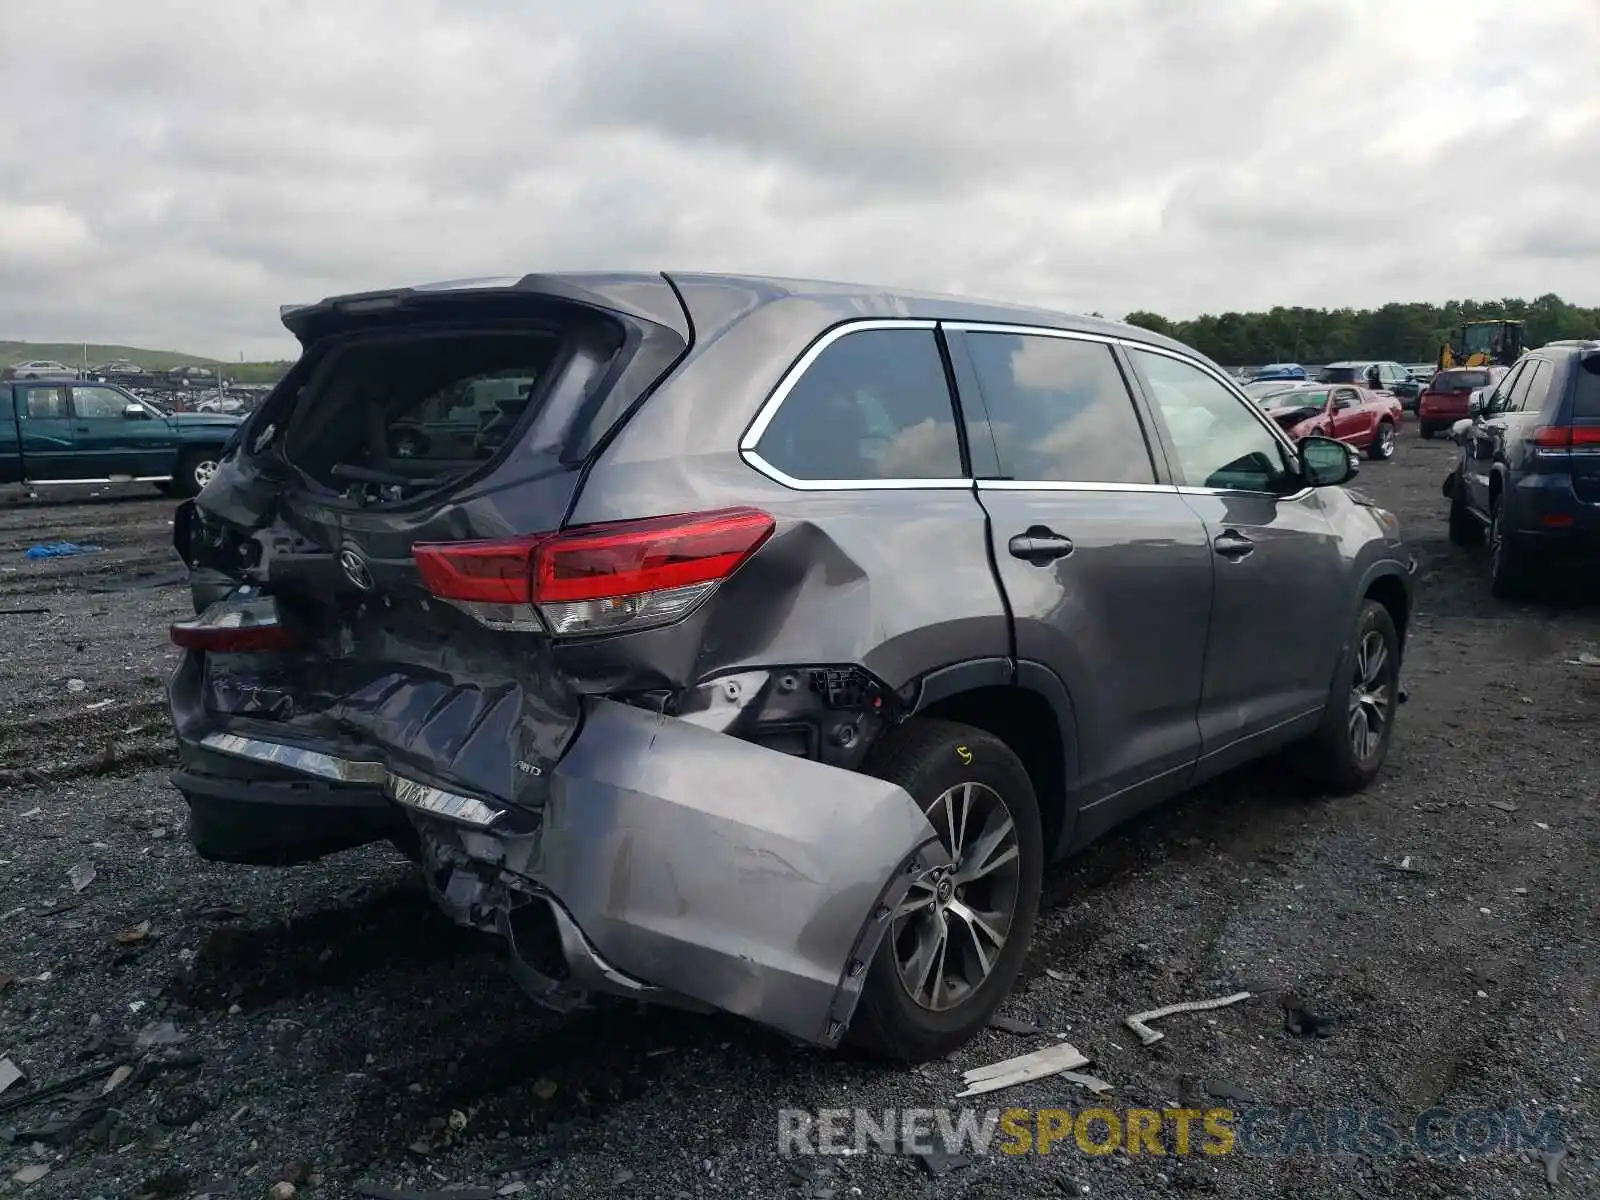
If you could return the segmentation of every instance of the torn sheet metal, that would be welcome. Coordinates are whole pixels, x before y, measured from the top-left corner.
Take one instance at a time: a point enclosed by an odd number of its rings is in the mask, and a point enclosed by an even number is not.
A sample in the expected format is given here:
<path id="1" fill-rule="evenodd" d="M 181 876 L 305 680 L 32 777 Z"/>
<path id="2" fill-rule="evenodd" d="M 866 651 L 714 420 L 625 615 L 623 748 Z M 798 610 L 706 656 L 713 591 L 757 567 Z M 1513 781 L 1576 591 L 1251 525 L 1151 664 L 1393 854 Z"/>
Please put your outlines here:
<path id="1" fill-rule="evenodd" d="M 781 753 L 677 719 L 608 700 L 590 700 L 574 744 L 549 777 L 548 798 L 537 812 L 478 797 L 502 815 L 486 825 L 474 825 L 415 802 L 412 790 L 389 788 L 390 801 L 404 808 L 421 836 L 430 889 L 453 920 L 507 937 L 513 951 L 513 972 L 528 991 L 556 1008 L 571 1008 L 589 990 L 726 1010 L 819 1045 L 836 1046 L 847 1027 L 878 944 L 913 880 L 950 862 L 932 827 L 908 793 L 892 783 Z"/>
<path id="2" fill-rule="evenodd" d="M 1175 1014 L 1216 1009 L 1234 1004 L 1252 997 L 1252 992 L 1242 991 L 1226 997 L 1177 1003 L 1131 1016 L 1125 1019 L 1125 1024 L 1138 1035 L 1143 1045 L 1151 1045 L 1163 1039 L 1165 1034 L 1149 1027 L 1148 1022 Z"/>
<path id="3" fill-rule="evenodd" d="M 1059 1074 L 1089 1065 L 1090 1060 L 1070 1044 L 1062 1043 L 1048 1048 L 964 1072 L 963 1078 L 966 1088 L 957 1094 L 957 1098 L 983 1094 L 1033 1080 Z"/>

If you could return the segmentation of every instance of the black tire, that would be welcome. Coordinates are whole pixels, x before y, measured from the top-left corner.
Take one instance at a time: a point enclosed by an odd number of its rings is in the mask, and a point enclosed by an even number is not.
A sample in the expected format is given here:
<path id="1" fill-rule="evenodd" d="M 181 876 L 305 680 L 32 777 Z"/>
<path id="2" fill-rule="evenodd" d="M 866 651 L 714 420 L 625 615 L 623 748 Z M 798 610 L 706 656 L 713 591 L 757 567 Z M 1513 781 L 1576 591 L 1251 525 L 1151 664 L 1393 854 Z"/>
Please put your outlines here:
<path id="1" fill-rule="evenodd" d="M 963 998 L 944 1010 L 928 1007 L 914 999 L 902 981 L 896 950 L 914 931 L 911 918 L 892 923 L 873 959 L 849 1032 L 848 1041 L 871 1053 L 896 1060 L 919 1062 L 944 1057 L 979 1034 L 1011 989 L 1026 954 L 1038 908 L 1045 852 L 1037 799 L 1029 776 L 1015 754 L 996 736 L 968 726 L 936 719 L 915 719 L 887 733 L 870 753 L 863 771 L 900 785 L 928 812 L 950 790 L 966 783 L 980 785 L 998 800 L 1012 820 L 1017 851 L 1011 922 L 987 976 Z M 947 919 L 958 936 L 965 927 L 958 920 Z M 936 829 L 942 828 L 937 814 L 930 814 Z M 964 895 L 957 890 L 952 901 L 960 901 Z"/>
<path id="2" fill-rule="evenodd" d="M 1534 589 L 1529 566 L 1506 536 L 1502 521 L 1503 506 L 1501 496 L 1496 494 L 1491 497 L 1490 525 L 1487 533 L 1490 552 L 1490 592 L 1493 597 L 1500 600 L 1511 601 L 1527 598 Z"/>
<path id="3" fill-rule="evenodd" d="M 178 495 L 189 497 L 197 495 L 214 472 L 221 459 L 221 449 L 190 450 L 180 461 L 171 486 Z"/>
<path id="4" fill-rule="evenodd" d="M 1421 438 L 1425 440 L 1432 440 L 1436 432 L 1436 428 L 1429 424 L 1424 423 L 1419 426 L 1419 433 Z"/>
<path id="5" fill-rule="evenodd" d="M 1385 461 L 1393 457 L 1396 449 L 1396 433 L 1394 423 L 1385 419 L 1380 421 L 1375 431 L 1372 442 L 1368 448 L 1368 456 L 1375 461 Z"/>
<path id="6" fill-rule="evenodd" d="M 1485 539 L 1485 529 L 1482 523 L 1472 511 L 1464 499 L 1458 478 L 1457 485 L 1451 496 L 1448 530 L 1449 539 L 1453 544 L 1466 548 L 1475 548 L 1481 546 Z"/>
<path id="7" fill-rule="evenodd" d="M 1296 750 L 1294 765 L 1305 775 L 1336 794 L 1350 794 L 1364 789 L 1379 773 L 1391 744 L 1399 700 L 1399 636 L 1391 615 L 1383 605 L 1370 599 L 1364 601 L 1349 645 L 1332 685 L 1321 728 Z M 1382 730 L 1375 743 L 1365 754 L 1356 747 L 1358 729 L 1354 728 L 1355 694 L 1359 686 L 1363 694 L 1380 694 L 1384 701 Z M 1372 661 L 1368 656 L 1374 641 L 1381 642 L 1384 658 L 1373 687 L 1373 673 L 1364 669 Z M 1363 703 L 1364 711 L 1369 721 L 1375 706 Z"/>

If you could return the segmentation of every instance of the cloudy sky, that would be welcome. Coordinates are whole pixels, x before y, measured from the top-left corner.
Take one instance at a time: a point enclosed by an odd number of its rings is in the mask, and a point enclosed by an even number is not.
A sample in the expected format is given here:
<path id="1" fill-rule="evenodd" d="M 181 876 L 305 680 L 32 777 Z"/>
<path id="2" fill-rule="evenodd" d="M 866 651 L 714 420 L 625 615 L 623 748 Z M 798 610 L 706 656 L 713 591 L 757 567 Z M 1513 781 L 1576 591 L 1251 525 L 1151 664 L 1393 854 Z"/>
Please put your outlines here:
<path id="1" fill-rule="evenodd" d="M 120 342 L 235 358 L 292 355 L 276 306 L 343 291 L 469 275 L 591 267 L 686 268 L 808 275 L 957 291 L 1117 316 L 1140 307 L 1174 316 L 1285 304 L 1334 305 L 1555 293 L 1600 304 L 1600 5 L 1590 0 L 870 0 L 542 0 L 6 0 L 0 52 L 0 338 Z"/>

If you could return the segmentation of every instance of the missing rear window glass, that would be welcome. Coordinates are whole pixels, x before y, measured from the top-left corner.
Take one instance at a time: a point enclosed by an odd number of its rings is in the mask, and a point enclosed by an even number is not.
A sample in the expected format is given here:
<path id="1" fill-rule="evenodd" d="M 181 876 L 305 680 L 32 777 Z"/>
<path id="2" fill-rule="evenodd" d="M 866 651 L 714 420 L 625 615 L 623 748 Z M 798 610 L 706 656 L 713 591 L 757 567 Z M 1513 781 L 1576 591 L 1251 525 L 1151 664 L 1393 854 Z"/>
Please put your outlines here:
<path id="1" fill-rule="evenodd" d="M 296 403 L 284 450 L 286 457 L 315 482 L 355 499 L 396 499 L 474 473 L 494 458 L 547 394 L 561 356 L 563 338 L 554 331 L 451 332 L 358 340 L 332 349 L 312 376 Z"/>

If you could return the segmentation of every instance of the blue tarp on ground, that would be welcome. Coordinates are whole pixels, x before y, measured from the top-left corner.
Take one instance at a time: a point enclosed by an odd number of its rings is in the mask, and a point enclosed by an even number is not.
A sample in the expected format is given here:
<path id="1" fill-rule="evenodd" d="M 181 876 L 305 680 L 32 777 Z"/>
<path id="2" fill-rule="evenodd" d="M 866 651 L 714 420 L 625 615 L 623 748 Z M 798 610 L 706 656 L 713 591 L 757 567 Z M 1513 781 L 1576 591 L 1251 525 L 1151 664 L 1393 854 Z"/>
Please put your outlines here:
<path id="1" fill-rule="evenodd" d="M 86 545 L 64 541 L 37 545 L 26 550 L 25 557 L 31 559 L 39 559 L 69 556 L 99 551 L 101 547 L 94 545 Z"/>

